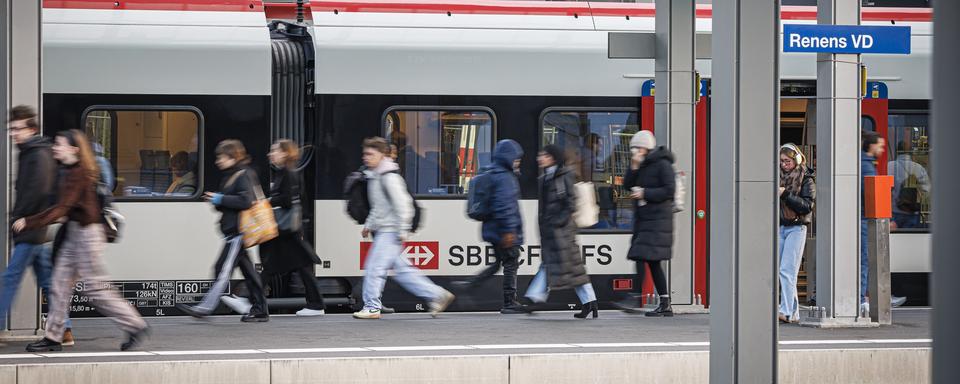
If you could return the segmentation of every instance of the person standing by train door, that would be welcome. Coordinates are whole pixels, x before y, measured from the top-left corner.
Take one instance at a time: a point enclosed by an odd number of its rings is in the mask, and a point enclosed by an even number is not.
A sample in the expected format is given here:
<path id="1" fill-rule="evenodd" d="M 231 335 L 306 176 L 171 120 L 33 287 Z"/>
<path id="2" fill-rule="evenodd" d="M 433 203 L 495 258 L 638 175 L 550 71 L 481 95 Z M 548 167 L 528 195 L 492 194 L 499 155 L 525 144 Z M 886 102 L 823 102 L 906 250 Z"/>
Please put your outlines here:
<path id="1" fill-rule="evenodd" d="M 493 247 L 496 261 L 472 278 L 455 282 L 456 286 L 466 289 L 473 287 L 492 277 L 503 266 L 503 305 L 500 314 L 521 314 L 527 312 L 518 301 L 517 273 L 519 268 L 520 247 L 523 243 L 523 225 L 519 206 L 520 190 L 517 172 L 523 152 L 522 147 L 515 140 L 505 139 L 497 143 L 493 156 L 493 162 L 475 182 L 471 183 L 473 188 L 484 189 L 484 191 L 470 191 L 479 199 L 488 200 L 474 205 L 483 206 L 482 213 L 472 213 L 482 220 L 482 238 Z M 468 207 L 468 214 L 472 212 Z"/>
<path id="2" fill-rule="evenodd" d="M 48 320 L 44 339 L 27 345 L 27 352 L 61 351 L 70 300 L 75 283 L 78 279 L 83 285 L 83 295 L 92 299 L 98 312 L 112 318 L 127 335 L 127 339 L 119 348 L 124 351 L 140 345 L 148 336 L 149 328 L 147 324 L 126 300 L 109 284 L 102 259 L 102 253 L 106 243 L 106 237 L 103 216 L 95 185 L 99 176 L 92 149 L 84 133 L 77 130 L 58 132 L 52 149 L 55 158 L 68 170 L 60 186 L 57 203 L 41 212 L 30 216 L 17 219 L 12 225 L 13 233 L 20 233 L 45 227 L 63 218 L 67 218 L 68 235 L 63 243 L 58 260 L 53 271 Z"/>
<path id="3" fill-rule="evenodd" d="M 242 322 L 269 322 L 268 310 L 261 279 L 243 246 L 243 237 L 240 231 L 240 213 L 252 207 L 256 201 L 254 189 L 259 180 L 254 170 L 248 166 L 249 160 L 245 146 L 238 140 L 228 139 L 219 143 L 216 148 L 216 166 L 223 172 L 224 176 L 219 192 L 206 192 L 204 196 L 221 214 L 220 229 L 225 239 L 225 244 L 215 265 L 215 282 L 196 307 L 178 303 L 176 308 L 194 317 L 201 318 L 210 315 L 216 308 L 229 283 L 231 275 L 235 267 L 239 267 L 244 278 L 251 297 L 252 306 L 248 313 L 241 317 Z"/>
<path id="4" fill-rule="evenodd" d="M 410 232 L 414 217 L 414 201 L 407 190 L 405 181 L 399 173 L 399 166 L 389 157 L 390 149 L 386 140 L 379 137 L 364 139 L 362 159 L 367 168 L 364 172 L 367 179 L 367 189 L 370 209 L 361 234 L 365 239 L 373 234 L 373 242 L 365 262 L 365 273 L 363 283 L 363 309 L 353 314 L 354 318 L 363 319 L 380 319 L 381 297 L 388 272 L 392 269 L 399 284 L 415 295 L 428 300 L 431 315 L 435 317 L 446 308 L 455 298 L 453 294 L 435 284 L 414 267 L 403 257 L 401 244 Z"/>
<path id="5" fill-rule="evenodd" d="M 10 215 L 11 223 L 18 219 L 40 213 L 50 206 L 55 200 L 56 163 L 52 151 L 52 145 L 48 139 L 40 135 L 36 111 L 31 106 L 19 105 L 10 110 L 8 126 L 9 134 L 19 149 L 15 187 L 16 200 Z M 50 245 L 46 226 L 13 234 L 14 249 L 3 276 L 0 292 L 0 328 L 5 328 L 5 322 L 15 296 L 27 268 L 32 266 L 39 286 L 49 296 L 53 265 Z M 69 317 L 67 317 L 62 345 L 71 347 L 74 343 Z"/>
<path id="6" fill-rule="evenodd" d="M 668 317 L 673 316 L 666 276 L 660 262 L 672 259 L 674 220 L 673 200 L 675 196 L 676 177 L 673 165 L 675 156 L 664 146 L 657 147 L 654 135 L 649 130 L 636 133 L 630 141 L 631 159 L 630 168 L 624 177 L 623 187 L 631 191 L 630 198 L 634 200 L 634 226 L 628 258 L 637 262 L 637 286 L 642 289 L 646 273 L 644 265 L 649 267 L 660 302 L 659 307 L 645 314 L 650 317 Z M 613 304 L 629 312 L 633 310 L 629 304 L 621 302 Z"/>
<path id="7" fill-rule="evenodd" d="M 869 276 L 868 225 L 868 221 L 865 217 L 864 181 L 867 176 L 878 176 L 876 163 L 883 154 L 885 150 L 885 140 L 878 133 L 871 131 L 862 131 L 861 173 L 861 207 L 860 230 L 861 243 L 860 252 L 860 299 L 861 313 L 869 313 L 869 303 L 867 299 L 867 295 Z"/>

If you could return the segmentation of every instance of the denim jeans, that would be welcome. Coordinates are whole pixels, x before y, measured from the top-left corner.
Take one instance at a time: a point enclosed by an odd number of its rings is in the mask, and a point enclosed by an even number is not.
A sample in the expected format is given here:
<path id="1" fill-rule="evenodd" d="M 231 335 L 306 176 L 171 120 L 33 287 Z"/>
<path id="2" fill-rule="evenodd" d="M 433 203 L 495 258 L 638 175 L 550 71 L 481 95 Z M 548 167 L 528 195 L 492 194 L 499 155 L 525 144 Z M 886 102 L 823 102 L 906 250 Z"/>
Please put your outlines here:
<path id="1" fill-rule="evenodd" d="M 0 329 L 5 328 L 7 315 L 11 309 L 12 303 L 27 268 L 32 266 L 39 286 L 50 297 L 50 286 L 53 266 L 51 260 L 51 248 L 49 244 L 39 244 L 17 243 L 14 248 L 6 270 L 4 271 L 0 291 Z M 72 323 L 68 317 L 66 321 L 66 328 L 72 328 Z"/>
<path id="2" fill-rule="evenodd" d="M 365 271 L 363 283 L 363 293 L 364 309 L 382 309 L 381 297 L 388 273 L 392 268 L 397 283 L 414 295 L 427 300 L 436 300 L 442 295 L 443 290 L 420 272 L 417 268 L 413 267 L 402 254 L 403 249 L 396 232 L 377 232 L 374 237 L 373 243 L 365 263 Z"/>
<path id="3" fill-rule="evenodd" d="M 868 242 L 868 238 L 867 219 L 861 219 L 860 234 L 861 234 L 860 249 L 860 303 L 865 303 L 866 301 L 869 277 L 869 265 Z"/>
<path id="4" fill-rule="evenodd" d="M 780 298 L 779 313 L 791 319 L 797 319 L 799 315 L 799 308 L 797 290 L 797 278 L 805 245 L 807 229 L 806 225 L 784 226 L 780 225 L 779 230 L 780 251 L 779 264 Z"/>
<path id="5" fill-rule="evenodd" d="M 542 303 L 547 301 L 549 294 L 549 290 L 546 277 L 547 273 L 545 268 L 541 266 L 537 273 L 529 285 L 525 296 L 535 302 Z M 575 292 L 582 304 L 597 300 L 596 295 L 591 283 L 575 287 Z"/>

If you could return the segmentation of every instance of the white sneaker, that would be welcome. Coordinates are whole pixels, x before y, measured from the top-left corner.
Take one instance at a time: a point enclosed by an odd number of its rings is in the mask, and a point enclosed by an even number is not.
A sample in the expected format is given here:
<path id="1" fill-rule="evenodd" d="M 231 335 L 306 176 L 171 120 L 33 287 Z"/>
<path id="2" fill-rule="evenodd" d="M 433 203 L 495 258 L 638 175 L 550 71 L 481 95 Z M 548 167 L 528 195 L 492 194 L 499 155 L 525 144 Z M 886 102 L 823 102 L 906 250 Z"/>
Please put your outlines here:
<path id="1" fill-rule="evenodd" d="M 907 301 L 907 297 L 901 297 L 891 296 L 891 307 L 899 307 L 903 305 Z"/>
<path id="2" fill-rule="evenodd" d="M 436 317 L 448 307 L 450 303 L 452 303 L 455 297 L 451 292 L 444 290 L 439 297 L 430 303 L 429 305 L 431 316 Z"/>
<path id="3" fill-rule="evenodd" d="M 221 301 L 230 308 L 234 311 L 240 314 L 245 315 L 249 313 L 252 306 L 251 302 L 246 298 L 238 297 L 234 295 L 221 295 Z"/>
<path id="4" fill-rule="evenodd" d="M 321 316 L 325 314 L 325 311 L 321 309 L 322 310 L 316 310 L 307 308 L 303 308 L 295 313 L 297 317 L 298 316 L 308 317 L 313 316 Z"/>
<path id="5" fill-rule="evenodd" d="M 379 309 L 371 309 L 365 308 L 360 311 L 353 313 L 353 317 L 357 319 L 381 319 L 381 314 Z"/>

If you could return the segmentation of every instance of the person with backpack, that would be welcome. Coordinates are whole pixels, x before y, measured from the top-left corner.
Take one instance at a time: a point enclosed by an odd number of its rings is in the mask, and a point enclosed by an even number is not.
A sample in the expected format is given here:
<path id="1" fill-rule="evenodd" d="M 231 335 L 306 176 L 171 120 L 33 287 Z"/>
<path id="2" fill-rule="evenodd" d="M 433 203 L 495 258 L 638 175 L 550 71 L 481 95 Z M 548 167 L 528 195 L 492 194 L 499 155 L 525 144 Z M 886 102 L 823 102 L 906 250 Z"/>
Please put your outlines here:
<path id="1" fill-rule="evenodd" d="M 477 285 L 493 277 L 502 266 L 503 270 L 503 305 L 500 314 L 517 314 L 527 312 L 517 300 L 517 273 L 519 266 L 520 247 L 523 243 L 523 228 L 519 205 L 520 189 L 517 172 L 523 151 L 520 145 L 514 140 L 506 139 L 498 142 L 494 149 L 493 162 L 479 175 L 471 179 L 468 194 L 468 204 L 467 213 L 470 218 L 482 221 L 482 238 L 493 247 L 496 261 L 471 279 L 455 282 L 456 286 L 466 289 Z"/>
<path id="2" fill-rule="evenodd" d="M 12 225 L 13 233 L 21 233 L 42 228 L 63 218 L 67 218 L 68 235 L 62 244 L 58 261 L 54 267 L 45 336 L 42 340 L 29 344 L 26 349 L 31 352 L 54 351 L 61 350 L 72 291 L 76 280 L 80 280 L 84 287 L 83 294 L 95 302 L 97 311 L 112 318 L 127 335 L 127 340 L 121 344 L 120 349 L 125 351 L 140 345 L 148 336 L 149 326 L 109 283 L 102 260 L 102 254 L 106 241 L 105 230 L 96 185 L 99 175 L 92 149 L 84 133 L 78 129 L 57 133 L 52 155 L 68 170 L 61 183 L 57 203 L 51 207 L 39 213 L 17 219 Z"/>
<path id="3" fill-rule="evenodd" d="M 444 311 L 455 298 L 453 294 L 435 284 L 414 267 L 409 262 L 402 254 L 402 243 L 419 224 L 416 203 L 407 190 L 405 181 L 399 173 L 399 167 L 389 156 L 390 150 L 387 141 L 380 137 L 364 139 L 362 146 L 362 159 L 366 168 L 364 172 L 369 208 L 361 234 L 365 238 L 373 235 L 373 243 L 366 258 L 363 285 L 363 309 L 353 314 L 354 319 L 379 319 L 381 315 L 381 296 L 389 271 L 393 270 L 397 281 L 401 286 L 417 296 L 426 299 L 432 316 L 436 317 L 439 313 Z"/>
<path id="4" fill-rule="evenodd" d="M 629 196 L 634 202 L 634 217 L 633 234 L 627 259 L 637 261 L 637 286 L 641 290 L 646 275 L 644 265 L 650 268 L 656 291 L 659 296 L 659 305 L 655 310 L 645 313 L 649 317 L 668 317 L 673 316 L 666 276 L 660 262 L 672 259 L 672 252 L 677 175 L 673 165 L 675 156 L 664 146 L 657 147 L 655 138 L 651 131 L 642 130 L 636 133 L 630 140 L 631 162 L 623 180 L 623 188 L 631 192 Z M 628 312 L 633 312 L 642 303 L 632 303 L 626 300 L 613 304 Z"/>
<path id="5" fill-rule="evenodd" d="M 221 213 L 220 230 L 224 236 L 225 243 L 214 269 L 216 280 L 198 305 L 177 304 L 176 308 L 192 317 L 203 318 L 213 313 L 227 288 L 234 268 L 239 267 L 248 289 L 252 305 L 248 312 L 241 317 L 241 322 L 269 322 L 268 310 L 262 282 L 244 247 L 243 234 L 240 229 L 240 216 L 242 212 L 251 208 L 256 202 L 255 188 L 259 188 L 259 179 L 253 169 L 248 166 L 249 160 L 245 147 L 239 140 L 229 139 L 220 142 L 216 148 L 216 165 L 225 175 L 220 185 L 219 192 L 205 192 L 204 197 Z"/>
<path id="6" fill-rule="evenodd" d="M 574 219 L 577 206 L 574 169 L 565 167 L 565 155 L 562 149 L 555 145 L 547 145 L 538 155 L 537 160 L 543 174 L 538 178 L 539 195 L 538 218 L 541 239 L 542 263 L 537 273 L 531 282 L 525 296 L 535 303 L 543 303 L 547 301 L 550 290 L 574 288 L 583 308 L 574 317 L 584 319 L 591 314 L 593 318 L 598 318 L 598 305 L 596 295 L 586 270 L 579 246 L 576 241 L 578 226 Z"/>

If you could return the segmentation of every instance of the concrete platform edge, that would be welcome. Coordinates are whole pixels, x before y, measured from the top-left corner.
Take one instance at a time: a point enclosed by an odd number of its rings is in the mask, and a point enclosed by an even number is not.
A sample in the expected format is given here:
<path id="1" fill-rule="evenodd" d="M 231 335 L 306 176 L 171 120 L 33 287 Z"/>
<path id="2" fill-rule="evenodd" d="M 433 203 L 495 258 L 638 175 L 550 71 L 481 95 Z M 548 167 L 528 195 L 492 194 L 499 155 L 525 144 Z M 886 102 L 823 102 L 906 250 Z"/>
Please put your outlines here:
<path id="1" fill-rule="evenodd" d="M 63 382 L 101 384 L 126 383 L 269 383 L 273 384 L 403 382 L 432 383 L 528 383 L 639 382 L 680 383 L 709 382 L 708 351 L 655 352 L 485 355 L 377 357 L 356 357 L 281 359 L 67 363 L 0 365 L 0 384 L 53 383 Z M 828 349 L 784 350 L 780 352 L 779 383 L 930 383 L 930 348 L 888 348 L 884 349 Z"/>

